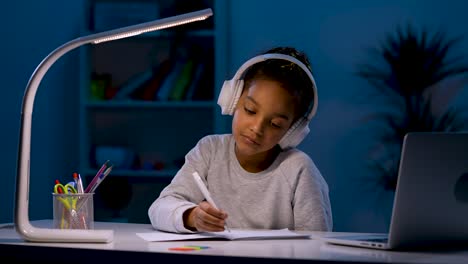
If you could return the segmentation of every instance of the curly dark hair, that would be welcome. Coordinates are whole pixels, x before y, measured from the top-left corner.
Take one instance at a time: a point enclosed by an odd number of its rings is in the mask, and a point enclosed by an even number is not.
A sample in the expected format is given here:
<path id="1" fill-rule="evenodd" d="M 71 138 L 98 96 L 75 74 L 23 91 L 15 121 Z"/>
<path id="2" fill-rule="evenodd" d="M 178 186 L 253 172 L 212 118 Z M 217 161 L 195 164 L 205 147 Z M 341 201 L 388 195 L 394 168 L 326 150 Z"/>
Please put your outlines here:
<path id="1" fill-rule="evenodd" d="M 313 84 L 306 72 L 299 66 L 291 62 L 280 59 L 271 59 L 257 63 L 248 68 L 244 76 L 244 91 L 249 87 L 254 80 L 262 79 L 276 81 L 294 97 L 296 102 L 296 120 L 307 115 L 312 108 L 312 104 L 314 96 Z M 308 69 L 312 72 L 311 66 L 308 58 L 306 54 L 291 47 L 278 47 L 269 50 L 263 54 L 274 53 L 285 54 L 293 57 L 299 60 L 306 65 Z"/>

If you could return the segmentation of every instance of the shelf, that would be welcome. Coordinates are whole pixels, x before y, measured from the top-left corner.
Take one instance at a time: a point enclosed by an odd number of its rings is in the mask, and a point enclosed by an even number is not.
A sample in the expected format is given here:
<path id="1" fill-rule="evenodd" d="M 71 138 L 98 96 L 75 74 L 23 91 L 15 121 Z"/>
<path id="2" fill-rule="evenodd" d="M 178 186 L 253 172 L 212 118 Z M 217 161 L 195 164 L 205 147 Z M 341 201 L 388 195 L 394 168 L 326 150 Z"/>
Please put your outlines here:
<path id="1" fill-rule="evenodd" d="M 184 160 L 185 155 L 192 149 L 203 136 L 224 132 L 225 124 L 216 101 L 218 94 L 227 74 L 226 51 L 228 44 L 227 4 L 221 1 L 205 0 L 180 1 L 172 0 L 150 0 L 158 3 L 164 12 L 160 17 L 165 17 L 208 7 L 212 8 L 214 16 L 207 22 L 162 30 L 100 44 L 87 46 L 80 50 L 80 95 L 79 110 L 80 114 L 79 171 L 88 180 L 96 175 L 98 164 L 104 159 L 114 160 L 115 167 L 104 184 L 100 188 L 95 200 L 97 212 L 103 213 L 96 218 L 108 216 L 113 213 L 112 206 L 107 202 L 114 201 L 112 196 L 106 194 L 106 188 L 131 189 L 130 202 L 122 208 L 122 214 L 129 218 L 147 221 L 147 209 L 158 194 L 177 173 Z M 131 155 L 125 157 L 125 163 L 119 163 L 119 154 L 113 153 L 97 154 L 98 147 L 115 147 L 127 150 Z M 89 25 L 82 29 L 83 35 L 90 35 L 106 31 L 106 29 L 93 31 Z M 98 2 L 118 3 L 122 0 L 90 0 L 90 6 Z M 156 93 L 166 87 L 161 95 Z M 120 23 L 115 24 L 109 23 L 107 28 Z M 187 90 L 178 90 L 183 86 Z M 128 10 L 123 10 L 124 17 Z M 178 88 L 174 93 L 174 85 Z"/>
<path id="2" fill-rule="evenodd" d="M 103 108 L 182 108 L 209 108 L 213 107 L 215 103 L 211 101 L 159 101 L 155 102 L 151 101 L 119 101 L 114 101 L 111 100 L 107 101 L 89 101 L 86 103 L 86 107 L 91 108 L 98 108 L 96 109 Z"/>
<path id="3" fill-rule="evenodd" d="M 125 170 L 113 169 L 109 175 L 108 177 L 112 176 L 121 177 L 150 177 L 167 178 L 171 178 L 176 174 L 178 170 L 177 169 L 157 170 Z M 86 169 L 85 172 L 86 175 L 95 175 L 97 171 L 97 169 Z"/>

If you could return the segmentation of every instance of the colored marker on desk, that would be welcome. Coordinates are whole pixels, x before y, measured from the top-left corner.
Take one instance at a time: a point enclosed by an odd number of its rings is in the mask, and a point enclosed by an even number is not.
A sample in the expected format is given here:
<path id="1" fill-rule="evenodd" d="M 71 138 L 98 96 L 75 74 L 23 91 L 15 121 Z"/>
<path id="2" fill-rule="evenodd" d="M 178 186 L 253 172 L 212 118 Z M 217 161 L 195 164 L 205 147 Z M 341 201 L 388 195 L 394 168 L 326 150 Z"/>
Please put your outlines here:
<path id="1" fill-rule="evenodd" d="M 188 245 L 190 246 L 174 247 L 169 248 L 169 250 L 178 251 L 194 251 L 199 250 L 208 249 L 211 247 L 205 246 L 194 246 Z"/>

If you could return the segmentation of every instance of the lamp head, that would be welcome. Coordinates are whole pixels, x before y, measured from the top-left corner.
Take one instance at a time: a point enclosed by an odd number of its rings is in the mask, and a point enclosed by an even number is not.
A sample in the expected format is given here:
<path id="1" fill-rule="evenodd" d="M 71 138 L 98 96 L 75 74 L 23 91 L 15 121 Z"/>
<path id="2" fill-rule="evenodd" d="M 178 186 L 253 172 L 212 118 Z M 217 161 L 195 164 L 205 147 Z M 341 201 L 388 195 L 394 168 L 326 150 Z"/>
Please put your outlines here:
<path id="1" fill-rule="evenodd" d="M 93 39 L 91 43 L 96 44 L 134 36 L 150 32 L 178 26 L 185 24 L 204 20 L 213 15 L 212 10 L 208 8 L 203 10 L 193 12 L 176 16 L 165 18 L 158 20 L 125 27 L 113 30 L 108 31 L 101 34 L 97 34 Z"/>

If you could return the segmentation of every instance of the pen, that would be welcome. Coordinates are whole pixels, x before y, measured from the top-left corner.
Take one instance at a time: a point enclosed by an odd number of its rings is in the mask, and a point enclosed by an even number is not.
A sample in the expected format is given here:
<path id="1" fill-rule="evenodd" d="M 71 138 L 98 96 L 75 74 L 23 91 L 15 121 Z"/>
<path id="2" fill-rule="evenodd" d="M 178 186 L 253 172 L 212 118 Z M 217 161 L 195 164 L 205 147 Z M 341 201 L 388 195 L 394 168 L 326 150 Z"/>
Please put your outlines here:
<path id="1" fill-rule="evenodd" d="M 220 210 L 219 209 L 212 198 L 208 190 L 203 182 L 201 178 L 197 172 L 192 173 L 196 183 L 200 190 L 203 194 L 205 198 L 212 206 L 218 210 Z M 225 229 L 229 231 L 230 233 L 230 230 L 225 223 Z"/>
<path id="2" fill-rule="evenodd" d="M 85 190 L 85 193 L 89 193 L 90 191 L 96 183 L 99 178 L 104 171 L 107 167 L 107 163 L 110 161 L 108 159 L 101 167 L 96 174 L 90 183 Z"/>
<path id="3" fill-rule="evenodd" d="M 73 176 L 75 183 L 76 188 L 78 193 L 84 193 L 82 182 L 81 178 L 79 174 L 75 172 L 74 174 L 73 172 Z"/>
<path id="4" fill-rule="evenodd" d="M 80 193 L 84 193 L 84 191 L 82 179 L 80 174 L 78 174 L 78 185 L 79 191 Z"/>
<path id="5" fill-rule="evenodd" d="M 108 167 L 101 175 L 92 187 L 89 192 L 91 193 L 95 191 L 99 185 L 107 176 L 111 171 L 113 167 L 113 165 L 112 165 Z"/>
<path id="6" fill-rule="evenodd" d="M 55 188 L 57 189 L 57 193 L 62 194 L 63 194 L 63 189 L 61 188 Z M 57 185 L 61 185 L 59 180 L 57 179 L 56 178 L 55 183 L 56 187 Z"/>

